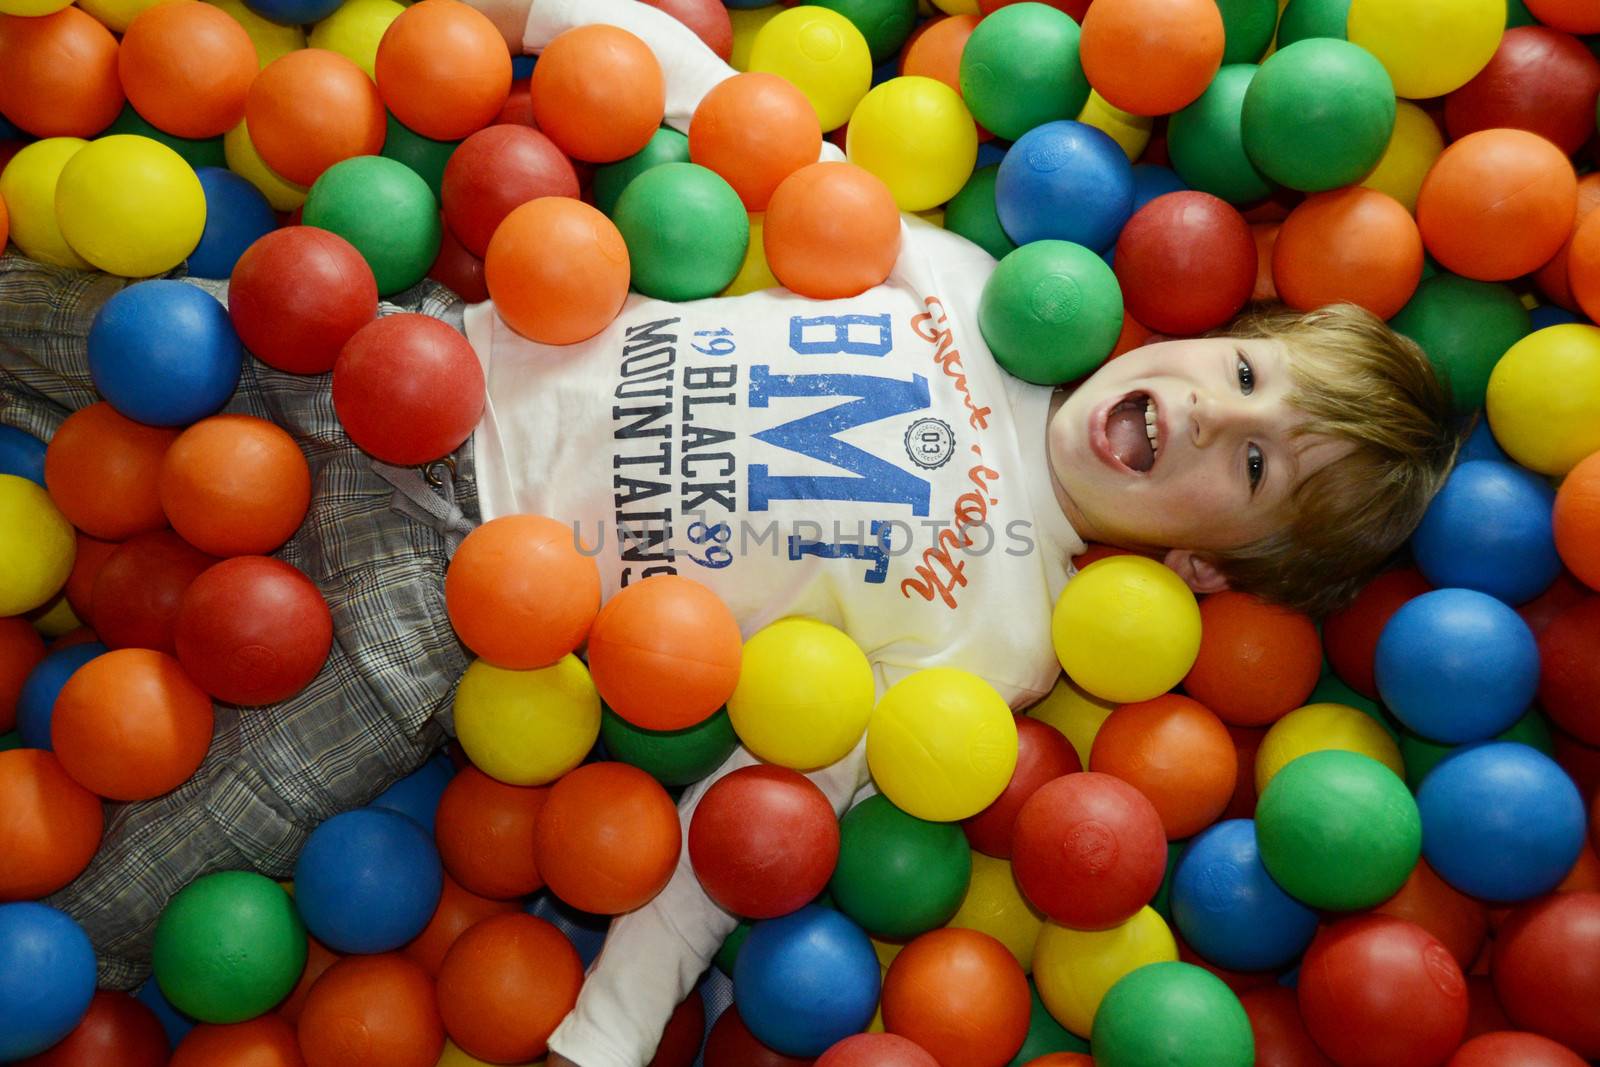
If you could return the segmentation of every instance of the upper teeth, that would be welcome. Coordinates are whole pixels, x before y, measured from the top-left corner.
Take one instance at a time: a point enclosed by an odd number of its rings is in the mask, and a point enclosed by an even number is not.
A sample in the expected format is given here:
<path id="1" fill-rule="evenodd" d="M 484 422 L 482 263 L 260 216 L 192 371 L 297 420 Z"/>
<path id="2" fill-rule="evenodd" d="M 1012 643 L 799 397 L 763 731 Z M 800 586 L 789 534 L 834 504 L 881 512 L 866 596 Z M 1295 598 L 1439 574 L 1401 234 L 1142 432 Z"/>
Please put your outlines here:
<path id="1" fill-rule="evenodd" d="M 1158 453 L 1159 449 L 1157 426 L 1157 418 L 1153 400 L 1147 398 L 1145 403 L 1144 414 L 1145 425 L 1147 436 L 1152 448 L 1153 455 Z"/>

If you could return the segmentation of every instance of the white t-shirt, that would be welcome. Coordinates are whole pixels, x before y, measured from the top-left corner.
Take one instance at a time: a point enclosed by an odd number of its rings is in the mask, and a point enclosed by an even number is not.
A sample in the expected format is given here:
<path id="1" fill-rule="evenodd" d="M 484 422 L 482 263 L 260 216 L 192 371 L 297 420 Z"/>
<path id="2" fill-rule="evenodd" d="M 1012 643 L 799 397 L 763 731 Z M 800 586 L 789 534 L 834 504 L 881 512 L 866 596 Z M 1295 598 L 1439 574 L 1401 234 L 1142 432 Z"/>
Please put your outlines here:
<path id="1" fill-rule="evenodd" d="M 887 282 L 855 298 L 817 302 L 782 289 L 678 304 L 632 294 L 614 323 L 591 340 L 560 348 L 534 343 L 513 332 L 487 303 L 467 309 L 465 331 L 484 366 L 489 402 L 474 438 L 479 504 L 485 520 L 513 513 L 543 513 L 573 524 L 580 548 L 596 556 L 605 596 L 653 574 L 674 573 L 701 581 L 727 601 L 745 636 L 786 615 L 807 615 L 839 627 L 863 647 L 881 690 L 924 666 L 956 666 L 982 676 L 1016 709 L 1044 697 L 1061 672 L 1050 640 L 1050 612 L 1084 546 L 1057 505 L 1044 451 L 1050 391 L 1001 371 L 978 333 L 976 310 L 993 258 L 966 240 L 906 215 L 899 258 Z M 736 921 L 701 892 L 685 851 L 671 885 L 647 907 L 618 919 L 573 1012 L 551 1039 L 552 1048 L 584 1067 L 644 1067 L 674 1006 L 690 989 Z M 676 19 L 632 0 L 535 0 L 524 43 L 533 52 L 570 27 L 598 21 L 623 26 L 652 45 L 667 77 L 667 121 L 683 130 L 703 93 L 733 72 Z M 863 745 L 842 762 L 811 775 L 841 813 L 867 781 Z M 742 749 L 715 775 L 687 792 L 680 807 L 683 828 L 710 782 L 755 759 Z"/>

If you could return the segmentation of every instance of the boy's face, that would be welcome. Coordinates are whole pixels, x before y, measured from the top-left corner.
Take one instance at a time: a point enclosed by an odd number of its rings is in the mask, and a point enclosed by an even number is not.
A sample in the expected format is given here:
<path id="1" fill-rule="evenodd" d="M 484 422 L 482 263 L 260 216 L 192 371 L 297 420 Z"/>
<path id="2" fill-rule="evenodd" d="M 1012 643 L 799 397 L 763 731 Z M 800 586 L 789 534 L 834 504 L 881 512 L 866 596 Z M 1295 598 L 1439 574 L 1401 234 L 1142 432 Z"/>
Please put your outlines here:
<path id="1" fill-rule="evenodd" d="M 1286 521 L 1286 504 L 1297 483 L 1350 450 L 1349 444 L 1323 436 L 1291 437 L 1307 416 L 1287 402 L 1292 386 L 1287 347 L 1275 340 L 1209 338 L 1161 342 L 1136 349 L 1104 365 L 1063 402 L 1049 423 L 1048 446 L 1060 503 L 1084 539 L 1138 549 L 1183 549 L 1206 552 L 1234 549 L 1271 533 Z"/>

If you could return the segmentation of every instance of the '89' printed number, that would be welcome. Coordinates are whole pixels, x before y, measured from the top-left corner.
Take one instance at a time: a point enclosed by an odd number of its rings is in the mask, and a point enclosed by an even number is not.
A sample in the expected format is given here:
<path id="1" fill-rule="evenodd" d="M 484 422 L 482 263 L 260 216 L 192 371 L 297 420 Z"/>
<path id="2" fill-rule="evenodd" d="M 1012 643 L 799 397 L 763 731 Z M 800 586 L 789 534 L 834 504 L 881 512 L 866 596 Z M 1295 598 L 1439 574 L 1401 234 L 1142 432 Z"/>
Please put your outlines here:
<path id="1" fill-rule="evenodd" d="M 726 546 L 732 535 L 730 526 L 724 522 L 712 525 L 697 520 L 687 528 L 687 537 L 693 545 L 705 545 L 704 556 L 697 556 L 692 553 L 685 553 L 697 564 L 712 569 L 722 569 L 732 562 L 733 554 Z"/>

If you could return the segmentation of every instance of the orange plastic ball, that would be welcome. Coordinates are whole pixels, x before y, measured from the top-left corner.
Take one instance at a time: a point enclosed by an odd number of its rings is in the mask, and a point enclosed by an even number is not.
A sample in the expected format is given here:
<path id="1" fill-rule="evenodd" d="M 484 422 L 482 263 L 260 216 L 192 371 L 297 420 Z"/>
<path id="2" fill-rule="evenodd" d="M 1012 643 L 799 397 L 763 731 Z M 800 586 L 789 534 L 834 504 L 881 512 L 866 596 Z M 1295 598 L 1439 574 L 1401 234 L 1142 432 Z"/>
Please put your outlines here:
<path id="1" fill-rule="evenodd" d="M 540 55 L 529 85 L 535 124 L 569 156 L 593 163 L 616 162 L 641 150 L 662 123 L 665 111 L 665 81 L 658 61 L 648 45 L 628 31 L 599 23 L 572 28 L 554 38 Z"/>
<path id="2" fill-rule="evenodd" d="M 161 1021 L 152 1009 L 128 993 L 97 990 L 80 1021 L 66 1037 L 42 1053 L 24 1059 L 8 1061 L 14 1067 L 169 1067 L 169 1042 Z"/>
<path id="3" fill-rule="evenodd" d="M 1338 302 L 1355 303 L 1383 319 L 1392 318 L 1410 299 L 1422 277 L 1423 243 L 1415 221 L 1405 207 L 1383 192 L 1356 186 L 1312 195 L 1292 211 L 1278 233 L 1272 255 L 1272 278 L 1282 301 L 1297 309 L 1310 310 Z"/>
<path id="4" fill-rule="evenodd" d="M 0 902 L 39 899 L 67 885 L 88 865 L 99 845 L 104 827 L 101 800 L 70 777 L 50 750 L 22 748 L 0 752 L 0 855 L 7 857 L 0 867 Z"/>
<path id="5" fill-rule="evenodd" d="M 596 762 L 577 767 L 552 786 L 537 826 L 535 851 L 539 869 L 551 891 L 570 906 L 595 914 L 622 914 L 646 904 L 666 886 L 676 868 L 682 845 L 682 830 L 674 803 L 659 783 L 639 768 L 616 762 Z"/>
<path id="6" fill-rule="evenodd" d="M 1463 969 L 1469 969 L 1484 945 L 1488 932 L 1488 909 L 1486 905 L 1459 892 L 1444 882 L 1425 860 L 1420 860 L 1398 893 L 1371 911 L 1387 915 L 1417 924 L 1436 937 L 1450 952 Z"/>
<path id="7" fill-rule="evenodd" d="M 287 998 L 277 1007 L 276 1014 L 281 1015 L 291 1026 L 297 1024 L 310 990 L 326 970 L 343 957 L 329 949 L 315 938 L 308 935 L 306 962 L 299 980 Z"/>
<path id="8" fill-rule="evenodd" d="M 1553 514 L 1554 535 L 1558 552 L 1568 569 L 1581 581 L 1600 592 L 1600 451 L 1582 460 L 1568 472 L 1557 493 Z"/>
<path id="9" fill-rule="evenodd" d="M 567 197 L 542 197 L 517 207 L 503 220 L 491 239 L 484 261 L 484 282 L 501 318 L 518 333 L 540 344 L 565 345 L 588 339 L 606 328 L 618 315 L 627 297 L 632 270 L 626 244 L 613 222 L 592 206 Z"/>
<path id="10" fill-rule="evenodd" d="M 662 731 L 684 729 L 711 717 L 727 700 L 738 682 L 742 653 L 742 640 L 738 624 L 728 606 L 705 585 L 681 575 L 656 575 L 627 586 L 606 602 L 593 622 L 588 641 L 588 666 L 601 697 L 617 714 L 642 729 Z"/>
<path id="11" fill-rule="evenodd" d="M 202 1024 L 189 1031 L 174 1050 L 169 1067 L 305 1067 L 306 1062 L 301 1053 L 292 1023 L 276 1013 L 269 1013 L 248 1021 L 232 1024 Z"/>
<path id="12" fill-rule="evenodd" d="M 1420 188 L 1416 216 L 1426 249 L 1449 271 L 1480 280 L 1500 281 L 1515 278 L 1541 267 L 1555 255 L 1571 233 L 1577 205 L 1577 180 L 1571 161 L 1548 140 L 1527 131 L 1499 128 L 1472 133 L 1449 146 L 1434 164 Z"/>
<path id="13" fill-rule="evenodd" d="M 184 431 L 171 447 L 161 467 L 159 493 L 161 506 L 174 529 L 194 546 L 217 557 L 270 554 L 290 538 L 303 520 L 310 502 L 311 484 L 309 467 L 303 454 L 288 433 L 273 423 L 252 416 L 228 414 L 206 418 Z"/>
<path id="14" fill-rule="evenodd" d="M 103 541 L 78 531 L 76 535 L 76 555 L 64 589 L 69 605 L 80 620 L 92 623 L 92 601 L 94 584 L 98 577 L 99 571 L 109 557 L 120 545 L 116 542 Z M 0 711 L 0 721 L 3 721 L 3 711 Z M 0 710 L 4 701 L 0 700 Z"/>
<path id="15" fill-rule="evenodd" d="M 445 958 L 437 979 L 439 1009 L 450 1038 L 466 1053 L 492 1063 L 526 1063 L 545 1055 L 549 1036 L 574 1006 L 584 979 L 583 964 L 571 943 L 553 924 L 531 915 L 518 912 L 484 920 L 462 934 Z"/>
<path id="16" fill-rule="evenodd" d="M 442 795 L 435 816 L 435 837 L 445 869 L 465 889 L 480 896 L 497 900 L 525 897 L 544 885 L 535 858 L 535 831 L 550 788 L 508 785 L 492 778 L 474 767 L 465 767 L 454 776 Z"/>
<path id="17" fill-rule="evenodd" d="M 848 162 L 817 162 L 800 169 L 783 181 L 770 200 L 764 221 L 763 240 L 768 263 L 779 282 L 796 293 L 818 299 L 854 297 L 886 280 L 900 252 L 901 222 L 892 192 L 878 177 Z"/>
<path id="18" fill-rule="evenodd" d="M 118 73 L 118 41 L 103 24 L 73 5 L 49 15 L 32 17 L 0 15 L 0 111 L 16 126 L 38 137 L 94 137 L 117 118 L 125 99 Z"/>
<path id="19" fill-rule="evenodd" d="M 1591 320 L 1600 315 L 1600 212 L 1591 212 L 1575 230 L 1571 239 L 1566 263 L 1572 300 Z"/>
<path id="20" fill-rule="evenodd" d="M 541 515 L 520 514 L 500 517 L 475 528 L 462 542 L 451 560 L 445 576 L 446 607 L 452 623 L 463 643 L 475 654 L 501 669 L 520 670 L 546 667 L 577 649 L 583 642 L 600 607 L 601 583 L 595 559 L 578 551 L 576 530 L 561 521 Z"/>
<path id="21" fill-rule="evenodd" d="M 350 157 L 379 154 L 386 138 L 387 120 L 383 102 L 372 79 L 350 59 L 330 50 L 307 48 L 288 52 L 262 69 L 251 84 L 246 101 L 245 115 L 251 141 L 265 164 L 278 175 L 297 184 L 310 186 L 329 166 Z"/>
<path id="22" fill-rule="evenodd" d="M 1134 114 L 1154 116 L 1173 113 L 1198 99 L 1221 67 L 1225 43 L 1224 24 L 1216 0 L 1096 0 L 1083 18 L 1080 49 L 1083 70 L 1091 86 L 1112 106 Z"/>
<path id="23" fill-rule="evenodd" d="M 1591 0 L 1526 0 L 1527 9 L 1540 23 L 1569 33 L 1583 35 L 1600 33 L 1600 11 Z"/>
<path id="24" fill-rule="evenodd" d="M 16 704 L 22 688 L 32 670 L 47 655 L 43 638 L 26 619 L 16 617 L 0 618 L 0 733 L 11 732 L 16 726 Z"/>
<path id="25" fill-rule="evenodd" d="M 900 73 L 904 76 L 926 76 L 943 82 L 960 94 L 959 71 L 961 55 L 968 39 L 980 21 L 980 15 L 966 14 L 934 19 L 908 41 L 903 56 Z"/>
<path id="26" fill-rule="evenodd" d="M 1600 207 L 1600 173 L 1590 173 L 1580 177 L 1578 185 L 1578 204 L 1572 233 L 1557 254 L 1534 274 L 1534 278 L 1541 291 L 1552 301 L 1570 310 L 1576 310 L 1578 306 L 1571 287 L 1570 254 L 1574 239 L 1588 217 Z M 1588 260 L 1579 268 L 1586 273 L 1600 274 L 1600 249 L 1590 245 L 1587 250 Z M 1600 289 L 1600 277 L 1595 277 L 1593 284 Z"/>
<path id="27" fill-rule="evenodd" d="M 168 524 L 157 492 L 162 461 L 181 431 L 138 424 L 116 412 L 108 403 L 98 402 L 73 413 L 61 424 L 46 449 L 45 479 L 52 499 L 72 525 L 97 538 L 118 542 L 139 533 L 162 529 Z"/>
<path id="28" fill-rule="evenodd" d="M 1228 805 L 1236 786 L 1238 763 L 1232 738 L 1221 720 L 1201 703 L 1184 695 L 1166 694 L 1148 701 L 1119 706 L 1102 725 L 1094 740 L 1088 770 L 1109 774 L 1133 785 L 1150 800 L 1159 814 L 1169 841 L 1189 837 L 1215 822 Z"/>
<path id="29" fill-rule="evenodd" d="M 1209 596 L 1201 601 L 1202 638 L 1196 661 L 1184 681 L 1184 689 L 1227 723 L 1237 726 L 1266 726 L 1304 704 L 1315 686 L 1321 672 L 1322 648 L 1316 627 L 1308 616 L 1285 609 L 1250 594 L 1227 591 Z"/>
<path id="30" fill-rule="evenodd" d="M 420 965 L 396 952 L 376 955 L 347 957 L 334 964 L 312 988 L 299 1018 L 298 1038 L 307 1067 L 435 1067 L 444 1047 L 445 1035 L 436 1000 L 433 982 Z"/>
<path id="31" fill-rule="evenodd" d="M 204 2 L 160 3 L 139 13 L 126 30 L 118 58 L 118 69 L 128 99 L 141 116 L 159 129 L 186 138 L 206 138 L 222 135 L 243 121 L 246 95 L 259 69 L 256 51 L 244 26 L 220 9 Z"/>
<path id="32" fill-rule="evenodd" d="M 974 930 L 950 927 L 932 931 L 916 938 L 895 957 L 883 982 L 881 1008 L 885 1031 L 908 1038 L 934 1055 L 940 1063 L 968 1067 L 1001 1067 L 1011 1061 L 1028 1035 L 1032 1001 L 1026 976 L 1008 948 L 992 936 Z"/>
<path id="33" fill-rule="evenodd" d="M 495 900 L 469 892 L 447 874 L 443 880 L 443 890 L 434 914 L 422 933 L 404 947 L 403 953 L 424 967 L 430 975 L 437 977 L 446 955 L 459 937 L 478 923 L 495 916 L 520 911 L 521 903 L 517 900 Z M 531 843 L 528 849 L 531 856 Z"/>
<path id="34" fill-rule="evenodd" d="M 512 79 L 511 58 L 505 39 L 486 15 L 459 0 L 422 0 L 405 10 L 385 31 L 376 53 L 375 76 L 384 103 L 397 120 L 417 134 L 439 140 L 458 140 L 494 122 L 508 98 Z"/>
<path id="35" fill-rule="evenodd" d="M 786 79 L 770 73 L 750 72 L 737 75 L 718 84 L 701 101 L 693 115 L 688 133 L 690 160 L 712 170 L 729 182 L 750 212 L 764 212 L 776 188 L 787 176 L 817 160 L 823 138 L 817 116 L 806 95 Z"/>

